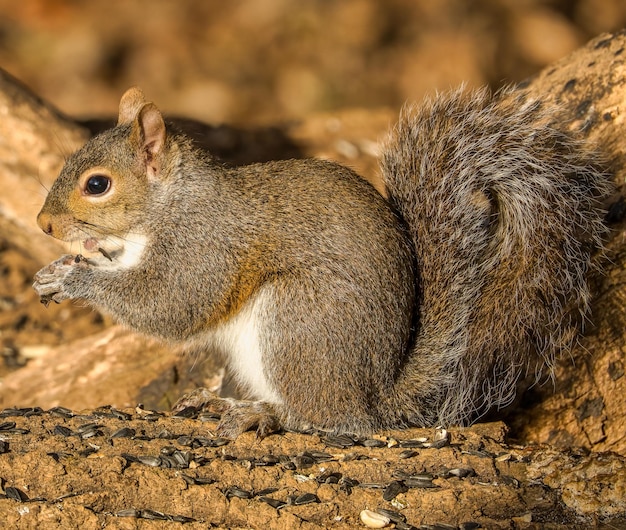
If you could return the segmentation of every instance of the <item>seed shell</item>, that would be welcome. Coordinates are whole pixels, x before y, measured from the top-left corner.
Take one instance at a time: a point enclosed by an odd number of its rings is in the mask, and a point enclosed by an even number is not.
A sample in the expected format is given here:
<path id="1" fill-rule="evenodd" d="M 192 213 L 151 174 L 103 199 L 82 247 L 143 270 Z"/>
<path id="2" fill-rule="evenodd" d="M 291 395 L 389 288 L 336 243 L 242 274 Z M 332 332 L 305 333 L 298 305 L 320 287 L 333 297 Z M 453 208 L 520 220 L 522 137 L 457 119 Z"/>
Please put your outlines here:
<path id="1" fill-rule="evenodd" d="M 387 526 L 391 523 L 391 519 L 384 515 L 367 509 L 360 512 L 360 518 L 363 523 L 369 528 L 383 528 Z"/>

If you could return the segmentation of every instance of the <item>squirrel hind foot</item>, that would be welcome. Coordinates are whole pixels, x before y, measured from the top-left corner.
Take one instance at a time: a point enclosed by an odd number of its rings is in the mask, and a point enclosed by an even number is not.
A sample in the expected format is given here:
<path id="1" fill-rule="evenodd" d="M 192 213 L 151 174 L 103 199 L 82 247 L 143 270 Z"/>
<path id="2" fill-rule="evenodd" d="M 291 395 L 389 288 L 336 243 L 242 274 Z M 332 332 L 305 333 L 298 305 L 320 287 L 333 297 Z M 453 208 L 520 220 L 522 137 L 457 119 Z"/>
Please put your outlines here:
<path id="1" fill-rule="evenodd" d="M 217 429 L 218 436 L 234 439 L 245 432 L 256 428 L 256 435 L 260 440 L 271 434 L 277 432 L 281 429 L 281 424 L 271 405 L 261 401 L 250 401 L 219 397 L 213 392 L 205 388 L 197 388 L 181 397 L 172 408 L 172 412 L 176 414 L 190 408 L 216 413 L 221 416 Z"/>

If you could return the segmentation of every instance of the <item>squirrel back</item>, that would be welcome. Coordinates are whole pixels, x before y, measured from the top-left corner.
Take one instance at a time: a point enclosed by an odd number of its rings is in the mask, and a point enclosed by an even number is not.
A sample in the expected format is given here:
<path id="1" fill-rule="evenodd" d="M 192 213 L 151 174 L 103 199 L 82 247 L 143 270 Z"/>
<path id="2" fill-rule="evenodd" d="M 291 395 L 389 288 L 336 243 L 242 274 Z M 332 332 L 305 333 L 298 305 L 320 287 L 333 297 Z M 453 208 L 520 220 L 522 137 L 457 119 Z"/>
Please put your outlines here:
<path id="1" fill-rule="evenodd" d="M 118 126 L 97 136 L 69 158 L 37 218 L 42 230 L 55 237 L 82 245 L 91 255 L 65 256 L 38 272 L 34 286 L 44 302 L 81 297 L 135 329 L 177 341 L 187 341 L 221 350 L 248 401 L 223 400 L 203 390 L 180 400 L 176 407 L 207 405 L 222 413 L 219 432 L 232 437 L 255 425 L 261 435 L 280 425 L 362 433 L 385 427 L 466 423 L 493 408 L 510 403 L 520 376 L 542 373 L 560 351 L 570 347 L 589 308 L 588 272 L 605 231 L 601 203 L 609 191 L 609 182 L 583 144 L 549 126 L 550 110 L 537 103 L 518 101 L 513 93 L 453 92 L 404 112 L 384 151 L 381 164 L 389 202 L 346 167 L 315 160 L 292 160 L 227 169 L 193 146 L 189 139 L 167 128 L 159 111 L 134 88 L 122 97 Z"/>
<path id="2" fill-rule="evenodd" d="M 549 106 L 519 100 L 511 90 L 492 95 L 486 90 L 451 92 L 404 111 L 382 154 L 381 169 L 391 202 L 408 225 L 414 247 L 418 272 L 419 312 L 416 337 L 405 370 L 397 382 L 388 411 L 401 410 L 409 424 L 465 424 L 490 410 L 511 404 L 519 378 L 529 376 L 539 379 L 550 371 L 556 355 L 571 348 L 590 307 L 589 272 L 594 267 L 591 254 L 601 246 L 606 230 L 601 202 L 612 188 L 588 146 L 551 126 Z"/>

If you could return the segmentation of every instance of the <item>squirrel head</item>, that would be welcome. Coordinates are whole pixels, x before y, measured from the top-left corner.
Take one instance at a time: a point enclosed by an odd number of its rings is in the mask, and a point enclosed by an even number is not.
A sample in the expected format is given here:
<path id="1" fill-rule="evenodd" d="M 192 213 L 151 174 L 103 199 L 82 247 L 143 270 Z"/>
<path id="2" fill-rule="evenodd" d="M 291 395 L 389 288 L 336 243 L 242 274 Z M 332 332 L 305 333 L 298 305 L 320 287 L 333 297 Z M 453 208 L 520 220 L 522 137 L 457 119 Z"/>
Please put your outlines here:
<path id="1" fill-rule="evenodd" d="M 88 251 L 98 250 L 105 255 L 120 251 L 126 237 L 141 230 L 141 222 L 152 199 L 151 192 L 163 177 L 169 144 L 164 121 L 160 112 L 154 104 L 146 101 L 140 88 L 133 87 L 126 91 L 121 99 L 117 126 L 96 136 L 68 158 L 60 174 L 54 183 L 37 218 L 38 224 L 44 232 L 56 238 L 69 242 L 80 241 Z"/>

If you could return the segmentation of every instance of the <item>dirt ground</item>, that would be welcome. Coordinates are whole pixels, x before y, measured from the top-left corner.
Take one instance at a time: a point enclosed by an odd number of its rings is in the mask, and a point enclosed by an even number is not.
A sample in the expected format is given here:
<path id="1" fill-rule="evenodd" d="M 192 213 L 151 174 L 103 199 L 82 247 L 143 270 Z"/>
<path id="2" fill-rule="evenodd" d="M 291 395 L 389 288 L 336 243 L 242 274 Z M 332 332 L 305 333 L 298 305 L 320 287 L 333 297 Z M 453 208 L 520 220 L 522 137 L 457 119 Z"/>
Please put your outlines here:
<path id="1" fill-rule="evenodd" d="M 0 0 L 0 65 L 70 116 L 85 118 L 93 131 L 103 124 L 93 119 L 114 117 L 120 94 L 130 85 L 140 84 L 167 114 L 194 117 L 212 126 L 198 131 L 198 138 L 229 164 L 313 155 L 337 159 L 375 181 L 377 141 L 403 103 L 458 84 L 499 86 L 527 78 L 602 32 L 626 26 L 626 6 L 621 0 L 533 1 L 395 0 L 383 3 L 368 0 L 287 2 L 282 0 L 227 2 L 75 2 L 68 0 L 15 2 Z M 99 388 L 96 404 L 76 393 L 71 411 L 51 408 L 58 402 L 26 403 L 0 385 L 0 510 L 8 528 L 362 528 L 361 510 L 392 509 L 390 526 L 436 528 L 581 528 L 605 524 L 610 528 L 626 528 L 626 459 L 620 450 L 589 454 L 608 434 L 593 427 L 576 438 L 557 428 L 536 439 L 524 425 L 522 411 L 507 420 L 524 439 L 513 439 L 509 427 L 499 421 L 451 432 L 439 448 L 423 446 L 434 441 L 434 430 L 381 433 L 375 440 L 333 440 L 319 433 L 287 433 L 260 441 L 248 433 L 235 443 L 213 437 L 214 418 L 174 418 L 162 412 L 167 406 L 163 388 L 184 390 L 173 381 L 197 362 L 187 356 L 175 367 L 154 369 L 170 374 L 141 389 L 145 408 L 114 400 L 110 387 Z M 110 319 L 75 303 L 43 308 L 30 286 L 41 261 L 0 232 L 0 384 L 55 350 L 59 365 L 79 364 L 77 351 L 67 350 L 77 339 L 102 336 L 113 328 Z M 576 400 L 562 421 L 591 421 L 607 412 L 595 395 Z M 623 382 L 623 349 L 617 349 L 607 377 Z M 46 382 L 19 383 L 32 395 Z M 612 441 L 626 426 L 611 425 Z M 148 353 L 160 351 L 153 343 L 144 344 Z M 531 395 L 534 400 L 546 400 L 544 391 Z M 78 392 L 89 393 L 89 380 Z M 46 194 L 43 182 L 37 202 Z M 59 153 L 67 148 L 59 138 Z M 105 406 L 114 402 L 122 411 Z M 531 443 L 537 439 L 554 445 Z"/>

